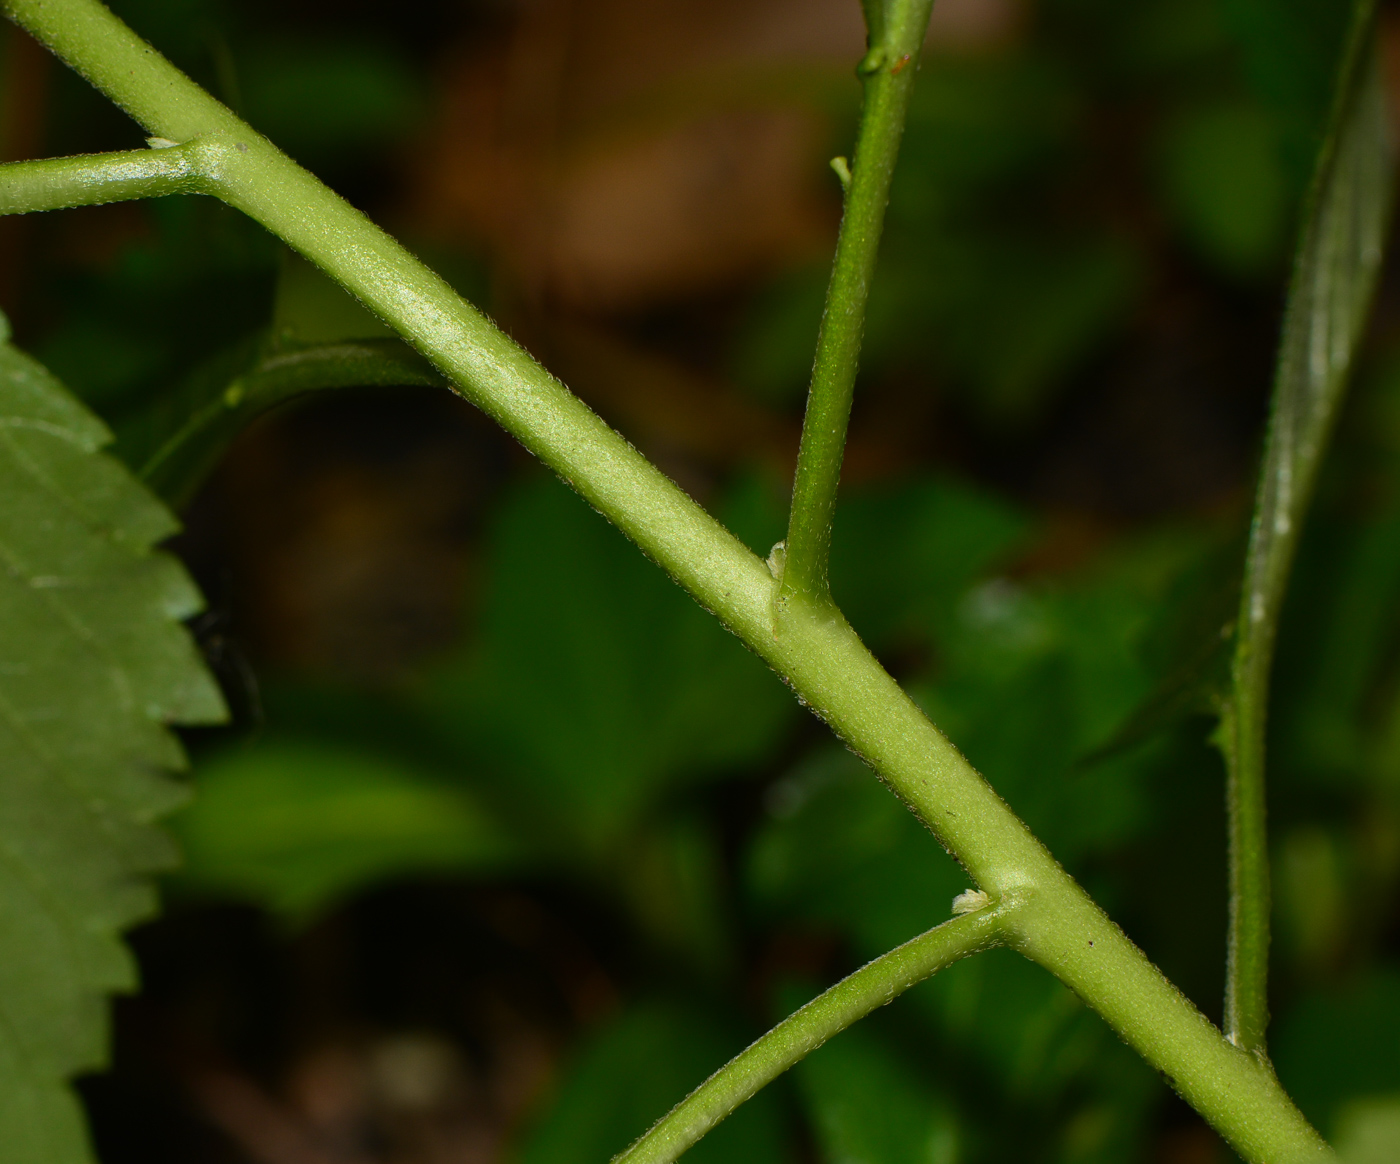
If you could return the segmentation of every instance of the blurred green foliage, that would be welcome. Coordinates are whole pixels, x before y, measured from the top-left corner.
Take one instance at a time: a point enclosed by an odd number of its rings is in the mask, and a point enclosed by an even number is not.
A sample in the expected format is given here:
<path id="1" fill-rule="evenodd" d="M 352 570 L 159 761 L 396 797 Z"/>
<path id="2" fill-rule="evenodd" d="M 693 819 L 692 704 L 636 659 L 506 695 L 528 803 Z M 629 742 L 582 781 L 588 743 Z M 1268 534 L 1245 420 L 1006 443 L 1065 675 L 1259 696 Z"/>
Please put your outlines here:
<path id="1" fill-rule="evenodd" d="M 624 1149 L 637 1133 L 704 1079 L 715 1064 L 721 1063 L 744 1048 L 723 1016 L 683 1004 L 653 1001 L 640 1003 L 602 1029 L 578 1053 L 551 1109 L 527 1134 L 519 1157 L 527 1164 L 579 1164 L 609 1158 Z M 690 1158 L 702 1162 L 735 1161 L 741 1164 L 761 1164 L 783 1157 L 784 1131 L 781 1112 L 771 1095 L 759 1095 L 693 1149 Z"/>
<path id="2" fill-rule="evenodd" d="M 563 842 L 585 853 L 604 855 L 638 824 L 657 799 L 696 781 L 757 765 L 770 755 L 793 711 L 792 702 L 771 673 L 560 484 L 542 480 L 507 500 L 497 511 L 493 563 L 475 649 L 466 659 L 445 665 L 430 678 L 427 700 L 443 730 L 459 740 L 467 753 L 489 756 L 535 829 L 554 827 Z"/>
<path id="3" fill-rule="evenodd" d="M 1036 36 L 1014 50 L 977 56 L 930 55 L 913 99 L 869 315 L 867 373 L 876 378 L 891 367 L 919 366 L 991 429 L 1016 430 L 1044 415 L 1074 376 L 1123 330 L 1145 295 L 1166 226 L 1211 273 L 1247 286 L 1279 277 L 1290 253 L 1299 203 L 1325 119 L 1345 15 L 1345 7 L 1302 0 L 1278 5 L 1239 0 L 1194 0 L 1114 6 L 1077 0 L 1041 5 Z M 762 292 L 732 354 L 736 378 L 771 398 L 804 388 L 821 307 L 822 274 L 814 271 Z M 1145 223 L 1132 202 L 1146 203 L 1157 222 Z"/>
<path id="4" fill-rule="evenodd" d="M 201 767 L 199 809 L 184 813 L 176 829 L 184 854 L 185 876 L 192 888 L 252 897 L 293 918 L 379 878 L 413 872 L 494 873 L 519 861 L 510 837 L 467 790 L 452 783 L 427 781 L 412 767 L 344 746 L 279 741 L 209 759 Z"/>

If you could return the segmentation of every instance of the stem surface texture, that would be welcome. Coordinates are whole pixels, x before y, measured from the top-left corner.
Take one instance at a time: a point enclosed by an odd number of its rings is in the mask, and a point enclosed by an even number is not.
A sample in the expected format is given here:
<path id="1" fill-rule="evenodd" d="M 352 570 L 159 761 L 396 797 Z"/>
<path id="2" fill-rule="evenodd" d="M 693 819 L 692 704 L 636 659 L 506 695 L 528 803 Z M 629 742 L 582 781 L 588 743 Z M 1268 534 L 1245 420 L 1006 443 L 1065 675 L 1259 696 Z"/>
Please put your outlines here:
<path id="1" fill-rule="evenodd" d="M 793 598 L 820 606 L 829 603 L 827 568 L 832 524 L 871 282 L 874 277 L 886 206 L 933 0 L 878 0 L 866 5 L 870 49 L 858 69 L 864 83 L 864 107 L 816 352 L 796 471 L 779 600 L 786 606 Z"/>

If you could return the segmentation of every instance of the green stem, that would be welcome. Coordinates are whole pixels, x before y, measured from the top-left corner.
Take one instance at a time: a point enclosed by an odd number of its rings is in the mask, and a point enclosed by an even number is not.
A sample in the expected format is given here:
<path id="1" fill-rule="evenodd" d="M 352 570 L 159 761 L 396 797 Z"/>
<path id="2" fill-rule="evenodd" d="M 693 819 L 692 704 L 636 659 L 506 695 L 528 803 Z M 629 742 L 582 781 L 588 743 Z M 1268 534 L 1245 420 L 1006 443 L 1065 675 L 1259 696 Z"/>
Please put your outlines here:
<path id="1" fill-rule="evenodd" d="M 1339 170 L 1348 178 L 1358 166 L 1384 171 L 1390 162 L 1373 148 L 1384 136 L 1368 119 L 1385 117 L 1372 33 L 1373 0 L 1356 3 L 1327 136 L 1313 178 L 1285 317 L 1274 396 L 1245 568 L 1229 699 L 1221 709 L 1221 740 L 1226 761 L 1230 900 L 1225 1019 L 1226 1034 L 1236 1045 L 1263 1056 L 1266 1047 L 1268 963 L 1270 939 L 1270 877 L 1266 822 L 1265 762 L 1268 698 L 1278 622 L 1299 538 L 1369 306 L 1382 251 L 1381 220 L 1371 221 L 1359 208 L 1355 184 L 1334 180 Z"/>
<path id="2" fill-rule="evenodd" d="M 614 1159 L 614 1164 L 669 1164 L 748 1099 L 833 1036 L 939 970 L 967 956 L 1002 944 L 1006 909 L 988 908 L 952 919 L 867 964 L 789 1016 L 706 1080 L 630 1147 Z"/>
<path id="3" fill-rule="evenodd" d="M 202 179 L 192 150 L 188 147 L 172 147 L 3 164 L 0 168 L 0 215 L 69 208 L 202 190 Z"/>
<path id="4" fill-rule="evenodd" d="M 767 566 L 460 296 L 395 241 L 189 81 L 95 0 L 0 0 L 0 7 L 157 135 L 190 145 L 208 189 L 245 212 L 331 275 L 420 350 L 470 400 L 496 419 L 614 523 L 780 674 L 924 821 L 993 899 L 1018 903 L 1008 942 L 1058 975 L 1152 1063 L 1250 1162 L 1292 1164 L 1327 1158 L 1327 1148 L 1294 1107 L 1266 1066 L 1227 1042 L 1101 911 L 869 653 L 837 610 L 776 622 L 777 587 Z"/>
<path id="5" fill-rule="evenodd" d="M 890 187 L 933 0 L 870 0 L 866 5 L 870 49 L 858 69 L 864 81 L 864 107 L 817 347 L 798 457 L 782 575 L 781 603 L 800 598 L 820 607 L 829 601 L 827 570 L 832 523 L 864 327 L 869 290 L 874 275 Z"/>
<path id="6" fill-rule="evenodd" d="M 233 439 L 262 413 L 299 396 L 324 389 L 377 386 L 442 386 L 442 380 L 431 366 L 395 339 L 348 340 L 306 347 L 282 346 L 262 340 L 258 345 L 263 348 L 238 373 L 219 380 L 195 402 L 178 393 L 172 403 L 182 408 L 183 423 L 152 446 L 141 442 L 146 433 L 120 433 L 116 452 L 129 462 L 139 479 L 176 511 L 188 504 Z"/>

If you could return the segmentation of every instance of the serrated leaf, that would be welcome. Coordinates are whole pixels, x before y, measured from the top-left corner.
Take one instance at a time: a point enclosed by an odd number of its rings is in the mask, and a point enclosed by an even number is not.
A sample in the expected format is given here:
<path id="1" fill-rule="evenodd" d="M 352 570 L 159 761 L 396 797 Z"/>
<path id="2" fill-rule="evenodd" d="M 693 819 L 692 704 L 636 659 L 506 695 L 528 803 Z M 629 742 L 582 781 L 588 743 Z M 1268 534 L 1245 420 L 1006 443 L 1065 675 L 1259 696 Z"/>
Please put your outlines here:
<path id="1" fill-rule="evenodd" d="M 118 931 L 153 912 L 156 900 L 147 875 L 172 863 L 173 846 L 153 822 L 184 799 L 185 789 L 171 775 L 186 766 L 181 747 L 166 725 L 220 722 L 223 701 L 179 621 L 201 609 L 200 595 L 175 559 L 150 547 L 176 530 L 175 520 L 103 448 L 111 433 L 37 362 L 7 344 L 0 348 L 0 655 L 0 942 L 6 952 L 0 963 L 0 1143 L 6 1164 L 77 1164 L 90 1159 L 80 1110 L 67 1084 L 74 1075 L 103 1066 L 107 1053 L 106 995 L 135 986 L 135 967 Z"/>
<path id="2" fill-rule="evenodd" d="M 310 345 L 259 334 L 214 358 L 195 372 L 181 387 L 122 430 L 118 451 L 147 486 L 176 509 L 189 501 L 235 437 L 256 418 L 272 408 L 302 394 L 327 388 L 438 385 L 443 381 L 427 361 L 397 339 L 354 339 Z"/>

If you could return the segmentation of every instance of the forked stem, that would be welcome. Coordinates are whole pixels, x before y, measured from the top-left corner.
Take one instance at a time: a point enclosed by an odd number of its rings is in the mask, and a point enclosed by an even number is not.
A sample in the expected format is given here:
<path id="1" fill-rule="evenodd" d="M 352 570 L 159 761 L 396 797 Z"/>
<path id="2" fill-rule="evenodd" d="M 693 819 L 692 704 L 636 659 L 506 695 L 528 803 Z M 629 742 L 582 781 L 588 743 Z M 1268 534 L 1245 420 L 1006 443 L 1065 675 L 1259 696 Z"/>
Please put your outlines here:
<path id="1" fill-rule="evenodd" d="M 624 1152 L 615 1157 L 614 1164 L 669 1164 L 753 1095 L 841 1031 L 931 975 L 965 957 L 1003 944 L 1008 906 L 992 906 L 949 920 L 862 967 L 793 1013 L 707 1079 Z"/>
<path id="2" fill-rule="evenodd" d="M 874 275 L 890 187 L 933 0 L 865 0 L 870 49 L 858 68 L 864 83 L 864 105 L 817 347 L 798 457 L 781 578 L 780 610 L 796 599 L 820 606 L 829 603 L 828 562 L 832 522 L 862 341 L 870 286 Z"/>

